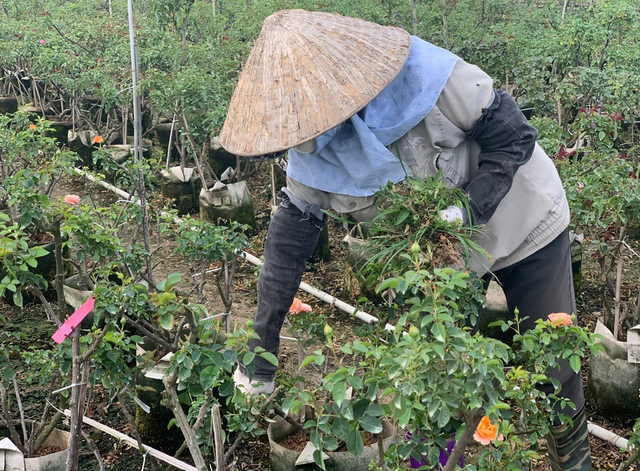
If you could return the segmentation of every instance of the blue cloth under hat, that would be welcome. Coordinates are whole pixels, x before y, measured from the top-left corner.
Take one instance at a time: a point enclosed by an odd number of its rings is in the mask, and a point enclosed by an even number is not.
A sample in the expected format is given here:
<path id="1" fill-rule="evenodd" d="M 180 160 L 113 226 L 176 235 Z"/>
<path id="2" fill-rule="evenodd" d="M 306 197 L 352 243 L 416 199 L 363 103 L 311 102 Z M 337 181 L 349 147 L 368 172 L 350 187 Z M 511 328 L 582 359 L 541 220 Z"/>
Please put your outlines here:
<path id="1" fill-rule="evenodd" d="M 458 59 L 453 53 L 413 36 L 409 57 L 399 74 L 383 91 L 362 110 L 349 119 L 317 138 L 315 152 L 310 154 L 301 153 L 290 149 L 287 172 L 290 177 L 310 187 L 333 193 L 357 196 L 371 196 L 389 182 L 396 183 L 406 178 L 408 170 L 386 147 L 397 140 L 424 119 L 434 106 Z"/>

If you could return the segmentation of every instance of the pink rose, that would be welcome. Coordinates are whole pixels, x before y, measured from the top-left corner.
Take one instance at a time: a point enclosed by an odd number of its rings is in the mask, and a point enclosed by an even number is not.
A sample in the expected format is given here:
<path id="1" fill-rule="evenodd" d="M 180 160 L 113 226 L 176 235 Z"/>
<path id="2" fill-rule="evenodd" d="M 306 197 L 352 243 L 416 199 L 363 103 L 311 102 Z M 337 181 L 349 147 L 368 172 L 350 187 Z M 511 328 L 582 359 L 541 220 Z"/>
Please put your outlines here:
<path id="1" fill-rule="evenodd" d="M 67 195 L 64 197 L 64 201 L 69 204 L 76 204 L 80 201 L 80 197 L 77 195 Z"/>
<path id="2" fill-rule="evenodd" d="M 573 321 L 570 315 L 566 313 L 551 313 L 548 317 L 554 327 L 563 325 L 572 326 Z"/>
<path id="3" fill-rule="evenodd" d="M 45 44 L 45 40 L 43 39 L 42 39 L 38 42 L 42 45 Z"/>
<path id="4" fill-rule="evenodd" d="M 311 306 L 302 302 L 299 298 L 295 298 L 294 299 L 291 306 L 289 310 L 289 312 L 296 314 L 300 313 L 301 312 L 311 312 L 312 310 Z"/>

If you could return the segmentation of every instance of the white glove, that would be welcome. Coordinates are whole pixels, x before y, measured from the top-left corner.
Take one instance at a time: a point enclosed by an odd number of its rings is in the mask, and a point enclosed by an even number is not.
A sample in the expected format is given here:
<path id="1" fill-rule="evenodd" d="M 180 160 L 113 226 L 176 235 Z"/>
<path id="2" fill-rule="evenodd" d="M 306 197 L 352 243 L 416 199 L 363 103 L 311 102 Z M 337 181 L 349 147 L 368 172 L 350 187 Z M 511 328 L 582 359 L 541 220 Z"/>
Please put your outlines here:
<path id="1" fill-rule="evenodd" d="M 251 380 L 237 367 L 234 373 L 233 379 L 236 387 L 240 389 L 240 391 L 247 395 L 256 396 L 259 394 L 271 394 L 274 390 L 274 381 L 269 381 L 265 382 L 257 380 Z"/>
<path id="2" fill-rule="evenodd" d="M 463 216 L 462 209 L 456 206 L 450 206 L 445 209 L 440 211 L 439 215 L 441 219 L 447 222 L 451 223 L 462 222 L 463 220 Z"/>

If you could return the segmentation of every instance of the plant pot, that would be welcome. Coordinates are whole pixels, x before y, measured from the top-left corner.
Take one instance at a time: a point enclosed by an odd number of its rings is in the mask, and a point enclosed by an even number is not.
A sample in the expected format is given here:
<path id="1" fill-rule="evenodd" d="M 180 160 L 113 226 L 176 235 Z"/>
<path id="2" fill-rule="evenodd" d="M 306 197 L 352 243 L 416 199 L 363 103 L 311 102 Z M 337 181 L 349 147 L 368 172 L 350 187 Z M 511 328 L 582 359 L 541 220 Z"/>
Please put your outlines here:
<path id="1" fill-rule="evenodd" d="M 255 227 L 255 216 L 252 198 L 247 186 L 246 181 L 242 181 L 225 185 L 218 182 L 213 188 L 208 190 L 202 189 L 199 196 L 201 218 L 206 221 L 212 222 L 217 224 L 221 221 L 233 221 Z"/>
<path id="2" fill-rule="evenodd" d="M 312 463 L 300 463 L 299 459 L 303 453 L 285 448 L 278 443 L 298 430 L 280 417 L 276 417 L 275 421 L 270 424 L 267 431 L 270 447 L 270 457 L 271 469 L 275 471 L 298 471 L 306 469 L 319 469 Z M 364 447 L 364 452 L 360 457 L 348 452 L 326 452 L 325 464 L 327 471 L 368 471 L 371 460 L 378 461 L 379 455 L 378 444 Z M 385 451 L 389 446 L 397 441 L 393 428 L 385 421 L 383 433 L 383 447 Z"/>
<path id="3" fill-rule="evenodd" d="M 178 450 L 184 441 L 184 435 L 178 426 L 168 427 L 175 418 L 173 411 L 164 404 L 165 387 L 162 379 L 170 365 L 171 353 L 165 355 L 156 361 L 149 360 L 155 355 L 153 342 L 147 337 L 143 337 L 144 340 L 142 344 L 137 345 L 136 356 L 136 363 L 139 367 L 144 360 L 144 365 L 135 374 L 136 396 L 135 423 L 143 443 L 147 445 L 172 455 Z M 161 429 L 164 433 L 158 433 Z"/>
<path id="4" fill-rule="evenodd" d="M 13 97 L 0 97 L 0 114 L 10 114 L 15 113 L 18 109 L 18 102 L 17 98 Z"/>
<path id="5" fill-rule="evenodd" d="M 92 152 L 93 152 L 93 139 L 98 135 L 92 131 L 79 131 L 75 132 L 72 130 L 68 130 L 67 135 L 67 142 L 69 149 L 77 153 L 80 158 L 80 165 L 90 167 L 88 168 L 93 168 Z"/>
<path id="6" fill-rule="evenodd" d="M 178 214 L 188 214 L 198 210 L 199 206 L 198 194 L 195 189 L 199 187 L 199 180 L 194 168 L 189 168 L 174 167 L 161 171 L 161 185 L 163 197 L 175 200 L 174 207 L 178 210 Z"/>
<path id="7" fill-rule="evenodd" d="M 65 279 L 63 288 L 65 303 L 72 307 L 74 311 L 80 308 L 80 307 L 87 299 L 93 295 L 93 291 L 85 289 L 84 287 L 80 285 L 80 279 L 78 275 L 74 275 Z M 81 321 L 81 329 L 90 329 L 94 326 L 95 318 L 95 310 L 93 310 Z"/>
<path id="8" fill-rule="evenodd" d="M 52 129 L 50 136 L 55 138 L 58 144 L 61 145 L 68 146 L 68 141 L 69 131 L 73 131 L 73 124 L 74 124 L 72 120 L 63 120 L 52 118 L 47 118 L 50 122 Z"/>
<path id="9" fill-rule="evenodd" d="M 66 467 L 66 463 L 69 453 L 68 449 L 71 436 L 69 432 L 58 429 L 54 429 L 44 442 L 42 447 L 48 447 L 60 449 L 60 451 L 33 458 L 24 458 L 21 452 L 17 451 L 12 451 L 6 454 L 7 461 L 4 464 L 7 470 L 16 471 L 64 471 Z M 4 433 L 0 428 L 0 438 Z M 1 459 L 0 464 L 3 464 Z"/>
<path id="10" fill-rule="evenodd" d="M 208 156 L 209 164 L 215 175 L 220 175 L 229 167 L 235 168 L 237 164 L 237 159 L 235 155 L 230 153 L 221 146 L 219 137 L 214 137 L 212 140 Z"/>
<path id="11" fill-rule="evenodd" d="M 66 469 L 66 463 L 69 453 L 68 449 L 71 435 L 66 431 L 55 429 L 43 443 L 43 447 L 56 447 L 61 449 L 61 451 L 38 457 L 32 458 L 25 458 L 25 471 L 62 471 Z"/>
<path id="12" fill-rule="evenodd" d="M 604 351 L 591 355 L 587 386 L 587 396 L 590 402 L 602 416 L 621 420 L 625 422 L 631 422 L 640 415 L 640 400 L 638 394 L 640 387 L 640 364 L 628 363 L 628 343 L 616 340 L 611 332 L 599 319 L 594 332 L 603 336 L 598 342 L 604 346 Z"/>
<path id="13" fill-rule="evenodd" d="M 113 163 L 121 165 L 128 161 L 133 155 L 133 145 L 114 144 L 105 146 L 105 149 L 109 152 L 109 156 L 113 162 L 102 162 L 98 164 L 102 166 L 101 172 L 105 175 L 105 180 L 117 186 L 117 180 L 118 176 L 121 176 L 120 169 L 114 166 Z"/>
<path id="14" fill-rule="evenodd" d="M 151 156 L 153 144 L 150 139 L 143 138 L 141 141 L 142 148 L 140 150 L 142 158 L 150 158 Z M 126 144 L 132 146 L 134 145 L 134 136 L 132 135 L 127 136 L 127 140 Z"/>

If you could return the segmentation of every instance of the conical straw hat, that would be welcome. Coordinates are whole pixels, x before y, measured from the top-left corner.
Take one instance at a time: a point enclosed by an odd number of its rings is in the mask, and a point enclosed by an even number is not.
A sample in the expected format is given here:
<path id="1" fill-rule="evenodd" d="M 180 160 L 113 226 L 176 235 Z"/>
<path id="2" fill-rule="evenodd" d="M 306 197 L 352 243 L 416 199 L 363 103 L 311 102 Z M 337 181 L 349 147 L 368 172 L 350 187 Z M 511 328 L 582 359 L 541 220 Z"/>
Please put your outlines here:
<path id="1" fill-rule="evenodd" d="M 386 27 L 358 19 L 328 13 L 299 10 L 283 10 L 268 17 L 246 63 L 230 103 L 228 114 L 220 135 L 220 142 L 225 149 L 234 154 L 244 156 L 254 156 L 283 151 L 317 137 L 354 115 L 379 94 L 400 72 L 409 54 L 411 43 L 410 35 L 406 31 L 392 27 Z"/>

